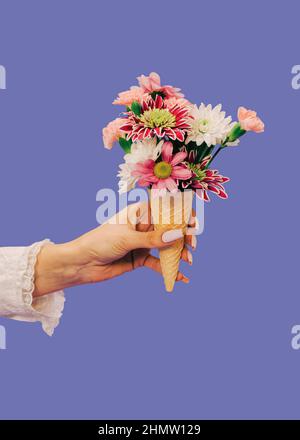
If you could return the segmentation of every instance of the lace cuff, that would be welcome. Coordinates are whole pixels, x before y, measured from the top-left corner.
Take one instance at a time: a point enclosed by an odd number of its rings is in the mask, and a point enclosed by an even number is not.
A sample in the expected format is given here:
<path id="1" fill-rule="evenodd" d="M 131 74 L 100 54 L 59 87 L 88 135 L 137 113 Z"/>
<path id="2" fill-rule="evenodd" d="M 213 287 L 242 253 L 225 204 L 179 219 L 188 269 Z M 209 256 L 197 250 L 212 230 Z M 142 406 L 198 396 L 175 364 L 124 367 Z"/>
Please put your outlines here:
<path id="1" fill-rule="evenodd" d="M 38 321 L 41 322 L 43 330 L 51 337 L 59 322 L 64 306 L 64 292 L 60 291 L 39 297 L 33 298 L 34 284 L 34 278 L 35 266 L 38 254 L 43 246 L 48 243 L 52 243 L 47 239 L 36 243 L 24 249 L 23 257 L 19 259 L 20 265 L 18 271 L 16 283 L 17 285 L 17 295 L 15 296 L 19 304 L 12 304 L 16 310 L 16 313 L 5 315 L 16 320 L 32 322 Z"/>

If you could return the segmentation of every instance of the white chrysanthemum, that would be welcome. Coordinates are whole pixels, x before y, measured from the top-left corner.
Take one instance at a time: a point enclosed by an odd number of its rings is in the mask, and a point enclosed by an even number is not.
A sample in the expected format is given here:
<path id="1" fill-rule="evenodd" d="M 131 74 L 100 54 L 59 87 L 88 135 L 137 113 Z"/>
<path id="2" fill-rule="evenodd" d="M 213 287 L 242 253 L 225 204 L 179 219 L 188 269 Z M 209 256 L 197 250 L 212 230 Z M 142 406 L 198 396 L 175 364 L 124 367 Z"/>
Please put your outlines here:
<path id="1" fill-rule="evenodd" d="M 155 137 L 150 139 L 146 139 L 142 141 L 137 141 L 131 144 L 131 152 L 124 155 L 124 164 L 119 165 L 120 171 L 119 169 L 118 177 L 120 177 L 119 184 L 119 192 L 122 193 L 126 192 L 130 190 L 136 185 L 137 177 L 132 176 L 131 173 L 137 163 L 145 161 L 149 159 L 156 160 L 161 153 L 162 146 L 164 142 L 162 139 L 157 145 Z"/>
<path id="2" fill-rule="evenodd" d="M 230 131 L 231 127 L 231 117 L 225 117 L 225 112 L 220 110 L 222 109 L 221 103 L 213 108 L 211 104 L 205 106 L 202 102 L 199 108 L 195 104 L 190 113 L 193 118 L 190 122 L 191 128 L 188 133 L 186 144 L 192 141 L 196 143 L 199 147 L 204 141 L 209 146 L 220 144 L 226 137 Z"/>

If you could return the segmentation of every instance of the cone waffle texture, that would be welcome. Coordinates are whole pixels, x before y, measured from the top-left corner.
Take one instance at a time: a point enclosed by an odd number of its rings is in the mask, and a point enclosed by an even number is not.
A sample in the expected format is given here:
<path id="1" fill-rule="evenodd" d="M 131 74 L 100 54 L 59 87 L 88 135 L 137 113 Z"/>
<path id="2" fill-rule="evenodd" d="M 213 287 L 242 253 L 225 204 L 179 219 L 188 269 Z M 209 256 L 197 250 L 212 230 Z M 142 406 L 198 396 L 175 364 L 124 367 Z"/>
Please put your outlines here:
<path id="1" fill-rule="evenodd" d="M 185 233 L 191 213 L 192 207 L 193 191 L 189 190 L 183 192 L 179 191 L 175 194 L 167 193 L 163 196 L 157 195 L 157 191 L 153 190 L 150 190 L 151 214 L 155 230 L 180 229 Z M 168 292 L 172 292 L 178 273 L 181 255 L 184 245 L 184 237 L 169 246 L 159 251 L 160 262 L 166 290 Z"/>

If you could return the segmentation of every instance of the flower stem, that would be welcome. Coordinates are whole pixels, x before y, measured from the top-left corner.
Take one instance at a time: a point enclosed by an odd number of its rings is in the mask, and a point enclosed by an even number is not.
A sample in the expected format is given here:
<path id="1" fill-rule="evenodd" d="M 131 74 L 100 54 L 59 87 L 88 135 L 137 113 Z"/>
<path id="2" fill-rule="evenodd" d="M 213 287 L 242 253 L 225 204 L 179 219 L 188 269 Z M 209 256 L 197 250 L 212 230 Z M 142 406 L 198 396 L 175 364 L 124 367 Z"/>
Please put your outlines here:
<path id="1" fill-rule="evenodd" d="M 209 166 L 215 158 L 224 147 L 224 146 L 221 145 L 216 151 L 213 155 L 211 159 L 207 165 L 206 168 L 210 167 Z"/>

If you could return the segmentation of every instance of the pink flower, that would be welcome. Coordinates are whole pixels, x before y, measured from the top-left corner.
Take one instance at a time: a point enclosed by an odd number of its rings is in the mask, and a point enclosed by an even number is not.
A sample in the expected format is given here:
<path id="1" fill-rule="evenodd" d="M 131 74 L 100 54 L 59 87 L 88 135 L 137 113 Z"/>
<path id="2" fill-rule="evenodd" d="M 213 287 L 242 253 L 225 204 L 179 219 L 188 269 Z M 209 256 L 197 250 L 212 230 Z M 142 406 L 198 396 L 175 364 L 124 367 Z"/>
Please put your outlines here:
<path id="1" fill-rule="evenodd" d="M 192 169 L 192 179 L 188 181 L 182 183 L 183 190 L 189 187 L 194 189 L 198 197 L 205 201 L 211 201 L 208 195 L 208 191 L 215 193 L 219 197 L 227 200 L 228 196 L 222 184 L 228 182 L 230 179 L 219 174 L 218 170 L 213 170 L 205 168 L 209 163 L 211 159 L 211 156 L 207 156 L 202 160 L 200 164 L 193 164 Z"/>
<path id="2" fill-rule="evenodd" d="M 238 119 L 240 123 L 241 128 L 246 131 L 252 131 L 258 133 L 263 132 L 264 130 L 264 124 L 260 118 L 258 117 L 256 112 L 245 108 L 246 107 L 239 107 L 238 112 Z"/>
<path id="3" fill-rule="evenodd" d="M 113 100 L 113 104 L 120 105 L 131 106 L 131 105 L 134 101 L 141 102 L 145 94 L 142 88 L 136 86 L 132 86 L 129 90 L 125 91 L 119 93 L 117 99 Z"/>
<path id="4" fill-rule="evenodd" d="M 191 102 L 184 98 L 179 98 L 171 97 L 173 98 L 168 98 L 164 100 L 167 106 L 170 107 L 171 107 L 177 104 L 177 105 L 184 106 L 188 107 L 188 106 L 192 107 L 193 105 Z"/>
<path id="5" fill-rule="evenodd" d="M 121 129 L 122 130 L 127 133 L 127 139 L 132 139 L 132 141 L 141 140 L 155 137 L 162 138 L 166 136 L 173 140 L 178 140 L 183 143 L 187 129 L 190 129 L 189 118 L 189 108 L 176 104 L 169 107 L 159 94 L 157 95 L 154 101 L 151 97 L 144 101 L 143 100 L 140 116 L 136 115 L 134 112 L 130 111 L 127 113 L 128 117 Z"/>
<path id="6" fill-rule="evenodd" d="M 164 98 L 173 98 L 171 97 L 179 98 L 183 98 L 184 96 L 180 91 L 181 89 L 168 85 L 162 87 L 160 77 L 157 73 L 153 72 L 148 76 L 142 75 L 137 78 L 140 86 L 144 92 L 150 94 L 155 91 L 163 93 Z"/>
<path id="7" fill-rule="evenodd" d="M 120 131 L 120 127 L 126 122 L 126 119 L 120 118 L 116 118 L 116 119 L 110 122 L 102 131 L 103 137 L 103 141 L 105 148 L 110 149 L 111 149 L 113 145 L 120 137 L 124 137 L 124 133 Z"/>
<path id="8" fill-rule="evenodd" d="M 190 179 L 192 177 L 192 173 L 183 162 L 186 157 L 186 152 L 180 152 L 173 155 L 173 146 L 171 142 L 164 142 L 161 154 L 162 161 L 156 162 L 150 159 L 136 164 L 132 172 L 132 175 L 138 178 L 138 183 L 142 186 L 147 186 L 151 185 L 152 189 L 164 190 L 168 190 L 175 193 L 178 189 L 178 181 Z"/>

